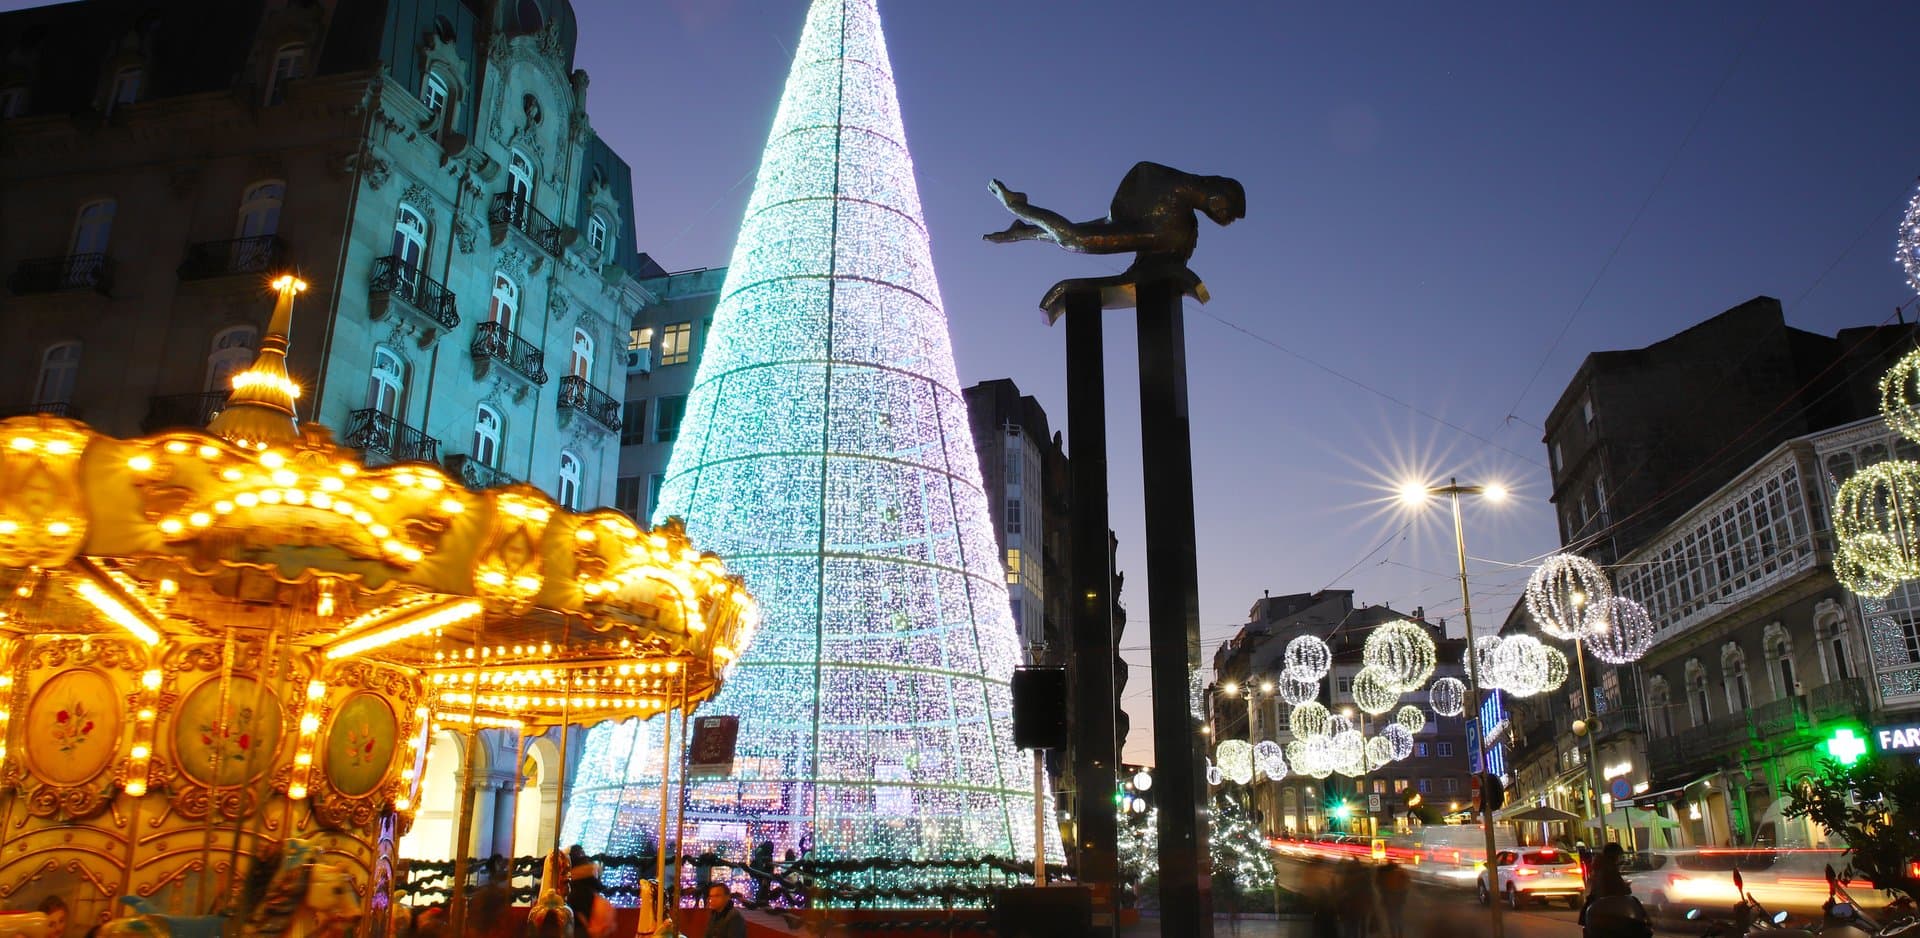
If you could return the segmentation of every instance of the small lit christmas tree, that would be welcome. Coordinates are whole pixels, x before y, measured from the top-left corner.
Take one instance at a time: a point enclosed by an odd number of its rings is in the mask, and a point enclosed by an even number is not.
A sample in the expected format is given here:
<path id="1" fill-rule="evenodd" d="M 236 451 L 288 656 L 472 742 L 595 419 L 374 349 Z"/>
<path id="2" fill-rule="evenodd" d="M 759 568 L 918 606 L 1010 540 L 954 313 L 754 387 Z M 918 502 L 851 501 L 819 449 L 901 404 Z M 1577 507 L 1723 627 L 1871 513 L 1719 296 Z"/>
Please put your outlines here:
<path id="1" fill-rule="evenodd" d="M 1213 892 L 1217 906 L 1245 911 L 1273 911 L 1274 871 L 1272 852 L 1247 809 L 1230 799 L 1216 799 L 1211 815 L 1211 832 L 1209 836 L 1213 870 Z"/>

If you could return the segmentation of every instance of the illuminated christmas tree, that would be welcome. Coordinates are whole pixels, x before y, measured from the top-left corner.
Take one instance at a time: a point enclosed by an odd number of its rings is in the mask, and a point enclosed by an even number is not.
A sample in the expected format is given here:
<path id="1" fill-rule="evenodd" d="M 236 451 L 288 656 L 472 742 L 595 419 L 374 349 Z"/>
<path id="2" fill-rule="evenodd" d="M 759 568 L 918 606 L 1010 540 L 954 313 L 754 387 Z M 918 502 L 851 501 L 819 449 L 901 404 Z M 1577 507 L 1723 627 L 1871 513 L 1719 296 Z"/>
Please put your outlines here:
<path id="1" fill-rule="evenodd" d="M 684 517 L 689 533 L 743 575 L 761 604 L 764 624 L 719 697 L 700 712 L 741 717 L 736 773 L 724 781 L 695 781 L 686 811 L 689 846 L 720 846 L 735 859 L 765 840 L 781 851 L 810 844 L 816 857 L 924 859 L 1032 856 L 1031 760 L 1011 744 L 1009 678 L 1020 654 L 934 269 L 879 18 L 873 0 L 815 0 L 762 161 L 654 518 Z M 654 819 L 647 810 L 621 807 L 658 791 L 658 759 L 631 749 L 630 737 L 603 726 L 588 741 L 601 765 L 583 769 L 568 814 L 569 841 L 620 853 L 651 841 Z"/>

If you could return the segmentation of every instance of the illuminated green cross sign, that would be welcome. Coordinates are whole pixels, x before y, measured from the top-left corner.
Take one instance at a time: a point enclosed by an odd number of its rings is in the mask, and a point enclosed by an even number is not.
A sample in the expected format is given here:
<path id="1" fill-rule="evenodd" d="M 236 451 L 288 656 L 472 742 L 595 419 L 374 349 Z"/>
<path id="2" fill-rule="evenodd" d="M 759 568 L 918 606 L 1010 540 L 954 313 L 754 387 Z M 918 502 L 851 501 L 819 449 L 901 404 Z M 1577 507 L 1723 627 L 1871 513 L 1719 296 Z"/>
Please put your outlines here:
<path id="1" fill-rule="evenodd" d="M 1821 744 L 1830 757 L 1843 765 L 1852 766 L 1867 750 L 1867 743 L 1863 738 L 1857 737 L 1851 729 L 1841 728 Z"/>

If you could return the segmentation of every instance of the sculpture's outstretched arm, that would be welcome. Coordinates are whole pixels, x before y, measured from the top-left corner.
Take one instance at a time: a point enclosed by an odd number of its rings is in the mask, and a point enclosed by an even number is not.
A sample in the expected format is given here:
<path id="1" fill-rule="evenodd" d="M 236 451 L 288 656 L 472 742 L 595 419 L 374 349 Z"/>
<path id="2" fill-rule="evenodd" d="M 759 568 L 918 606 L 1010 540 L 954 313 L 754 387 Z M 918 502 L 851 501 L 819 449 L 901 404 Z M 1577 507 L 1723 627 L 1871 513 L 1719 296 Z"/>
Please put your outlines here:
<path id="1" fill-rule="evenodd" d="M 1153 231 L 1143 227 L 1122 225 L 1108 218 L 1076 223 L 1056 212 L 1031 205 L 1025 194 L 1010 189 L 998 180 L 992 180 L 989 189 L 1017 220 L 1005 230 L 983 236 L 986 240 L 1001 243 L 1028 240 L 1049 240 L 1070 251 L 1078 253 L 1101 254 L 1157 250 L 1161 246 Z"/>

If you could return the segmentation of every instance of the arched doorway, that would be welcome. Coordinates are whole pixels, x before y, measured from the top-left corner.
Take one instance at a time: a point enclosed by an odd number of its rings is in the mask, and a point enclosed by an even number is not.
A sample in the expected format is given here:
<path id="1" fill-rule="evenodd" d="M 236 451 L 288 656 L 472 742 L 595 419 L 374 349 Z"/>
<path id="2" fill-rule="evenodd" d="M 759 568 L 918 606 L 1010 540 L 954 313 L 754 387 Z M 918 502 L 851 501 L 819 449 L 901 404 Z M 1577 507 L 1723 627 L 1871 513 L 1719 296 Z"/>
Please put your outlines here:
<path id="1" fill-rule="evenodd" d="M 540 856 L 555 848 L 557 830 L 559 797 L 558 777 L 560 758 L 558 746 L 545 736 L 530 740 L 520 768 L 519 789 L 515 806 L 514 851 L 515 856 Z"/>
<path id="2" fill-rule="evenodd" d="M 419 809 L 411 828 L 398 845 L 401 857 L 425 861 L 443 861 L 454 859 L 460 796 L 460 779 L 464 774 L 467 742 L 454 732 L 443 730 L 435 733 L 425 765 Z M 480 773 L 485 773 L 485 747 L 482 747 Z"/>

